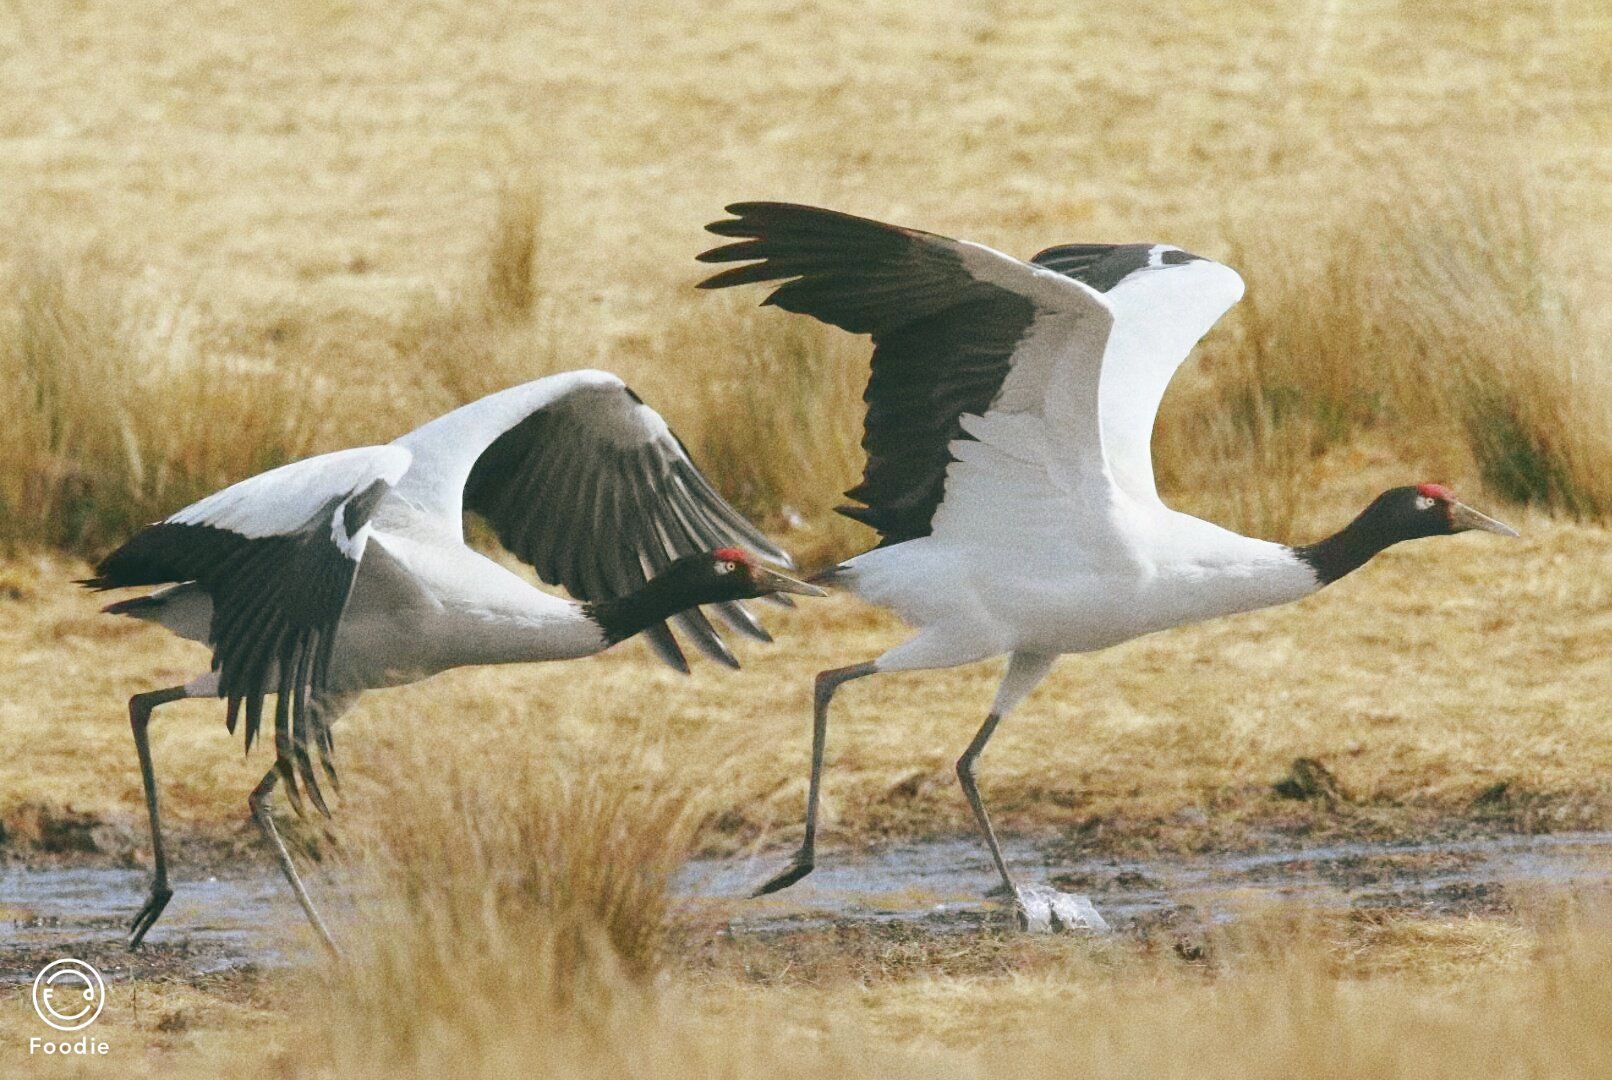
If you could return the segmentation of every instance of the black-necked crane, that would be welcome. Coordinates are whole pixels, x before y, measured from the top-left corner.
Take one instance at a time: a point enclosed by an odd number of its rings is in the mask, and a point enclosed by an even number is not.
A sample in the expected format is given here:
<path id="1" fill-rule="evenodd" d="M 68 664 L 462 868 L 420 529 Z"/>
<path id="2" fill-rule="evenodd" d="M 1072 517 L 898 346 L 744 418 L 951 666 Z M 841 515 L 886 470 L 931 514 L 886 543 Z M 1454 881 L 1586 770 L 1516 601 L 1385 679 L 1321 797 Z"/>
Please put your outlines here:
<path id="1" fill-rule="evenodd" d="M 278 863 L 324 945 L 336 950 L 268 814 L 270 796 L 280 781 L 300 813 L 299 783 L 319 810 L 328 814 L 309 752 L 313 747 L 333 785 L 331 726 L 364 690 L 403 685 L 453 667 L 580 658 L 641 634 L 665 663 L 689 670 L 668 619 L 706 654 L 734 668 L 739 665 L 699 606 L 708 604 L 732 630 L 765 641 L 768 635 L 738 601 L 778 593 L 823 594 L 760 563 L 790 566 L 790 559 L 717 494 L 660 416 L 613 374 L 576 370 L 516 386 L 453 410 L 392 442 L 311 457 L 241 481 L 143 529 L 101 562 L 89 587 L 169 586 L 110 606 L 105 611 L 149 620 L 212 648 L 212 670 L 184 684 L 132 696 L 129 707 L 152 832 L 154 873 L 150 896 L 131 924 L 130 947 L 137 947 L 171 898 L 147 728 L 155 707 L 196 696 L 227 699 L 230 733 L 243 711 L 248 751 L 260 727 L 266 695 L 274 694 L 276 761 L 248 798 L 252 815 L 273 847 Z M 506 548 L 576 600 L 547 594 L 463 542 L 462 512 L 483 516 Z"/>
<path id="2" fill-rule="evenodd" d="M 865 505 L 840 511 L 878 531 L 880 544 L 818 578 L 893 610 L 918 633 L 872 660 L 817 675 L 805 839 L 790 865 L 759 887 L 757 895 L 785 888 L 813 868 L 819 790 L 830 699 L 841 684 L 876 673 L 949 667 L 1006 655 L 1006 672 L 983 725 L 956 763 L 956 773 L 1003 882 L 1031 924 L 1102 922 L 1082 899 L 1016 884 L 1002 855 L 973 776 L 976 760 L 1000 722 L 1042 680 L 1060 654 L 1095 651 L 1169 627 L 1298 600 L 1344 576 L 1393 543 L 1475 529 L 1515 536 L 1514 530 L 1464 505 L 1439 484 L 1386 490 L 1340 533 L 1298 548 L 1247 537 L 1166 507 L 1156 491 L 1150 449 L 1155 416 L 1168 383 L 1195 343 L 1244 293 L 1240 275 L 1223 265 L 1165 244 L 1072 244 L 1049 248 L 1026 262 L 980 245 L 807 206 L 754 201 L 727 207 L 732 217 L 707 226 L 729 242 L 698 256 L 707 263 L 741 263 L 701 282 L 703 289 L 776 281 L 764 302 L 872 338 L 874 348 L 866 394 L 864 478 L 847 495 Z"/>

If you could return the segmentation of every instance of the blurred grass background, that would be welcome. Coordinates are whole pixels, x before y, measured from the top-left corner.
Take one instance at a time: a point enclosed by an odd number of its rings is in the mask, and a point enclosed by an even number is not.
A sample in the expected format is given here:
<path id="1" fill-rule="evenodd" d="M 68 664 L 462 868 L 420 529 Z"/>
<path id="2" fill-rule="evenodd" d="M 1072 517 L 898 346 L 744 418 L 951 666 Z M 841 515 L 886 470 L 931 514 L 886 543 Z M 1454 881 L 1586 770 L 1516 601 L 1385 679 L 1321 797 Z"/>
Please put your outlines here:
<path id="1" fill-rule="evenodd" d="M 129 531 L 228 481 L 294 456 L 392 436 L 453 405 L 514 381 L 589 364 L 617 370 L 664 412 L 724 489 L 817 562 L 850 553 L 868 537 L 830 512 L 857 475 L 862 347 L 737 297 L 695 295 L 702 225 L 735 198 L 807 200 L 992 243 L 1020 255 L 1067 240 L 1168 240 L 1237 266 L 1251 287 L 1166 400 L 1156 441 L 1163 490 L 1187 510 L 1282 540 L 1336 525 L 1335 509 L 1305 498 L 1319 455 L 1364 433 L 1382 436 L 1409 480 L 1438 478 L 1579 517 L 1603 520 L 1612 501 L 1612 394 L 1608 394 L 1608 20 L 1599 5 L 1563 1 L 1478 8 L 1329 2 L 1292 5 L 994 5 L 725 4 L 707 11 L 612 3 L 586 18 L 557 6 L 487 10 L 282 2 L 251 9 L 141 3 L 138 18 L 109 20 L 95 4 L 11 12 L 0 76 L 17 90 L 0 109 L 0 213 L 16 224 L 0 242 L 0 409 L 0 540 L 96 555 Z"/>

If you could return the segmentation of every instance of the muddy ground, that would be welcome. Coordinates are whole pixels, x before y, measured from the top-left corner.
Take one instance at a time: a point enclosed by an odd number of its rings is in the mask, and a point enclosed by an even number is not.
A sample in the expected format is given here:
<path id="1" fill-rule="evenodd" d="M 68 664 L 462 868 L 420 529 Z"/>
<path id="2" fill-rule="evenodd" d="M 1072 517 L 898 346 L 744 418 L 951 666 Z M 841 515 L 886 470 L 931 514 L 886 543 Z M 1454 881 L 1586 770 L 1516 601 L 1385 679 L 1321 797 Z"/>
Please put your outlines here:
<path id="1" fill-rule="evenodd" d="M 1612 832 L 1489 835 L 1451 828 L 1443 837 L 1413 842 L 1300 843 L 1287 836 L 1241 851 L 1122 857 L 1089 854 L 1070 836 L 1007 840 L 1006 856 L 1017 875 L 1090 896 L 1118 936 L 1197 959 L 1215 930 L 1276 905 L 1330 917 L 1509 917 L 1541 897 L 1603 892 L 1612 886 Z M 752 858 L 694 858 L 678 876 L 674 950 L 691 969 L 734 967 L 763 982 L 806 965 L 831 962 L 838 971 L 875 955 L 881 965 L 910 963 L 935 972 L 1009 970 L 1023 959 L 1009 948 L 1014 927 L 983 845 L 970 835 L 848 849 L 823 848 L 814 873 L 782 894 L 751 900 L 746 894 L 789 854 L 779 850 Z M 143 866 L 80 855 L 15 862 L 0 872 L 0 981 L 24 981 L 51 959 L 68 954 L 90 961 L 112 979 L 169 977 L 234 986 L 249 994 L 255 972 L 314 961 L 319 955 L 298 908 L 266 856 L 217 857 L 178 865 L 174 874 L 175 898 L 140 954 L 123 948 L 126 921 L 143 900 L 149 875 Z M 365 916 L 362 890 L 337 856 L 309 868 L 310 889 L 335 925 Z"/>

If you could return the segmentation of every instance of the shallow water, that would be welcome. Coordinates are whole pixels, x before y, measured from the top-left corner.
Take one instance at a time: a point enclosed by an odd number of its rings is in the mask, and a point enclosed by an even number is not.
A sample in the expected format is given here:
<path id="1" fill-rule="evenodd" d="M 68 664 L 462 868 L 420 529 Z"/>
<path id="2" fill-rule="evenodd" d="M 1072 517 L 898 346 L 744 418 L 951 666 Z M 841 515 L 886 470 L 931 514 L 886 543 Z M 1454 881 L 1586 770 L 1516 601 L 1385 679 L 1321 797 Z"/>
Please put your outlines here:
<path id="1" fill-rule="evenodd" d="M 150 872 L 136 869 L 81 867 L 14 867 L 0 870 L 0 980 L 33 979 L 36 956 L 49 951 L 63 955 L 100 954 L 125 942 L 129 921 L 144 902 L 149 886 Z M 195 974 L 207 974 L 249 965 L 277 966 L 297 962 L 314 955 L 298 924 L 304 919 L 285 882 L 272 867 L 243 867 L 238 874 L 186 880 L 182 871 L 172 880 L 174 895 L 148 941 L 155 949 L 176 944 L 188 958 L 183 970 Z"/>
<path id="2" fill-rule="evenodd" d="M 1027 841 L 1009 842 L 1004 851 L 1014 873 L 1088 895 L 1118 932 L 1163 921 L 1217 922 L 1262 903 L 1288 900 L 1319 908 L 1374 907 L 1438 914 L 1505 913 L 1516 899 L 1531 890 L 1612 887 L 1612 833 L 1601 832 L 1388 845 L 1350 844 L 1262 852 L 1133 860 L 1092 859 L 1070 866 Z M 173 899 L 138 960 L 120 951 L 127 921 L 144 900 L 149 878 L 145 870 L 77 867 L 13 867 L 0 871 L 0 981 L 31 979 L 43 956 L 72 955 L 122 958 L 119 967 L 165 966 L 191 974 L 305 962 L 319 955 L 299 909 L 273 866 L 242 866 L 216 876 L 189 880 L 179 868 Z M 769 935 L 846 923 L 920 921 L 933 929 L 964 931 L 1005 916 L 1002 904 L 986 897 L 997 878 L 983 846 L 971 836 L 886 845 L 866 851 L 822 850 L 814 873 L 781 894 L 744 900 L 750 888 L 783 865 L 787 852 L 750 860 L 694 859 L 677 875 L 674 886 L 690 912 L 723 919 L 734 932 Z M 341 878 L 316 871 L 309 886 L 338 927 L 344 919 Z"/>
<path id="3" fill-rule="evenodd" d="M 1089 896 L 1112 926 L 1120 931 L 1187 908 L 1201 921 L 1223 921 L 1262 902 L 1291 901 L 1322 908 L 1356 906 L 1400 909 L 1436 914 L 1507 910 L 1507 899 L 1530 889 L 1612 886 L 1612 832 L 1507 837 L 1415 844 L 1344 844 L 1242 854 L 1172 856 L 1143 860 L 1087 859 L 1074 866 L 1048 860 L 1028 842 L 1003 844 L 1009 868 L 1025 882 L 1042 881 Z M 888 845 L 861 856 L 842 852 L 819 853 L 815 872 L 783 893 L 751 900 L 734 916 L 735 929 L 762 931 L 824 925 L 848 919 L 882 921 L 954 916 L 963 927 L 980 921 L 963 917 L 997 912 L 1003 905 L 985 895 L 1000 883 L 983 844 L 972 837 Z M 694 860 L 679 874 L 679 888 L 694 899 L 738 898 L 785 863 L 788 855 L 749 861 Z"/>

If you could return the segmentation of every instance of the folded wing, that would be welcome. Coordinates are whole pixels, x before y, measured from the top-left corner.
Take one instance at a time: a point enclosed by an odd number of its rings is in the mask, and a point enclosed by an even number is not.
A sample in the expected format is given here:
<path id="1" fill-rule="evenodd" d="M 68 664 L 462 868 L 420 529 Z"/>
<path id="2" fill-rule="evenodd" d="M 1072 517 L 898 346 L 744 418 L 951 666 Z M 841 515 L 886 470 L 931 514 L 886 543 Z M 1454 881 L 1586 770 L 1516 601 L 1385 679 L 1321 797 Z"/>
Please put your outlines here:
<path id="1" fill-rule="evenodd" d="M 276 694 L 276 745 L 280 768 L 292 799 L 298 800 L 296 773 L 319 809 L 326 810 L 307 752 L 310 739 L 318 746 L 330 777 L 330 732 L 309 707 L 310 697 L 326 689 L 336 632 L 368 541 L 370 514 L 408 469 L 410 454 L 394 445 L 345 450 L 300 461 L 242 481 L 141 530 L 99 564 L 96 577 L 83 583 L 97 589 L 194 581 L 211 599 L 210 643 L 220 696 L 228 699 L 230 732 L 244 706 L 248 750 L 259 732 L 265 696 Z"/>

